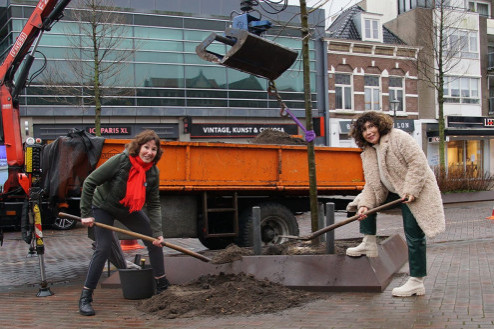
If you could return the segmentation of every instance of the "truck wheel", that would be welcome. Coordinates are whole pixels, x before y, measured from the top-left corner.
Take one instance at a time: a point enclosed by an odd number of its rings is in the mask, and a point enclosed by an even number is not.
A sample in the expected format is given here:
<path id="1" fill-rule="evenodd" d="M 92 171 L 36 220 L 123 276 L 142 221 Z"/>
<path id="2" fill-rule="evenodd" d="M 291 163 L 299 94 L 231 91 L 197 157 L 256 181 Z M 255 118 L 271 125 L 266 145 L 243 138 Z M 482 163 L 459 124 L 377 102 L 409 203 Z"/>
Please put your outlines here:
<path id="1" fill-rule="evenodd" d="M 52 225 L 53 228 L 59 230 L 69 230 L 75 227 L 77 223 L 77 221 L 59 217 L 58 212 L 62 212 L 73 214 L 74 210 L 69 209 L 65 208 L 59 208 L 57 212 L 57 213 L 52 216 L 56 216 Z"/>
<path id="2" fill-rule="evenodd" d="M 205 238 L 199 234 L 198 238 L 201 243 L 207 248 L 211 250 L 215 250 L 224 249 L 229 245 L 233 243 L 233 238 Z"/>
<path id="3" fill-rule="evenodd" d="M 260 204 L 261 212 L 261 239 L 262 245 L 267 245 L 280 244 L 289 240 L 281 236 L 283 235 L 292 235 L 299 236 L 299 231 L 298 224 L 296 219 L 292 212 L 284 205 L 276 203 L 265 203 Z M 250 208 L 242 212 L 240 219 L 239 238 L 238 236 L 237 244 L 242 247 L 249 247 L 253 245 L 253 239 L 252 226 L 253 222 L 252 215 L 252 209 Z"/>
<path id="4" fill-rule="evenodd" d="M 202 219 L 201 218 L 198 222 L 198 238 L 201 243 L 207 248 L 211 250 L 215 250 L 224 249 L 229 245 L 235 242 L 233 237 L 220 237 L 208 238 L 204 237 L 204 223 Z"/>

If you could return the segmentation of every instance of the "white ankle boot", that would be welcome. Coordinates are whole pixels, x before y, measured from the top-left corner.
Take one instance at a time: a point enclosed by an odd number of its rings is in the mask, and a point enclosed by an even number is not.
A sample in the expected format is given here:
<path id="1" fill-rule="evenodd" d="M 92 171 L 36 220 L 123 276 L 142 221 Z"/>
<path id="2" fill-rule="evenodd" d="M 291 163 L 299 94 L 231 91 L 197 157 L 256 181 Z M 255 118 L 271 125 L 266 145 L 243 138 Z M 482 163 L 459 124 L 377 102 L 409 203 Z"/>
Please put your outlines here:
<path id="1" fill-rule="evenodd" d="M 362 243 L 356 247 L 346 249 L 346 255 L 354 257 L 365 255 L 368 257 L 377 257 L 378 255 L 378 251 L 377 247 L 376 236 L 374 235 L 364 235 L 364 237 Z"/>
<path id="2" fill-rule="evenodd" d="M 410 277 L 407 282 L 403 285 L 392 290 L 392 294 L 393 296 L 402 297 L 408 297 L 414 295 L 414 294 L 418 296 L 420 295 L 424 295 L 425 293 L 425 288 L 423 283 L 424 279 L 422 276 L 422 278 L 414 277 Z"/>

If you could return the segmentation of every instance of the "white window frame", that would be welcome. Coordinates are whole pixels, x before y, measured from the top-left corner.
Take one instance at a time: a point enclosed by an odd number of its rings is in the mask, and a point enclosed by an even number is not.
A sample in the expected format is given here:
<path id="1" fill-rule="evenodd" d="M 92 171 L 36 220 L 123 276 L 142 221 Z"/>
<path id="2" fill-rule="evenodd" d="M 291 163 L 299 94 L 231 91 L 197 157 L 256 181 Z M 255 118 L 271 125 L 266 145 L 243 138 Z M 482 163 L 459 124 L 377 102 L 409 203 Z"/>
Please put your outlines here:
<path id="1" fill-rule="evenodd" d="M 452 52 L 452 56 L 457 57 L 464 58 L 477 59 L 479 58 L 478 41 L 478 31 L 465 30 L 459 29 L 447 29 L 445 36 L 445 48 L 446 52 Z"/>
<path id="2" fill-rule="evenodd" d="M 403 77 L 399 76 L 390 76 L 389 79 L 389 85 L 388 89 L 389 89 L 388 93 L 389 97 L 388 98 L 390 103 L 389 104 L 389 109 L 392 110 L 391 103 L 392 100 L 396 99 L 400 102 L 396 111 L 398 113 L 402 113 L 406 111 L 405 106 L 405 93 L 404 84 L 405 82 Z M 400 80 L 401 84 L 401 86 L 391 86 L 391 81 L 395 80 L 394 81 Z"/>
<path id="3" fill-rule="evenodd" d="M 490 2 L 484 1 L 468 1 L 468 10 L 474 12 L 479 13 L 479 15 L 484 16 L 489 18 L 491 13 Z M 480 13 L 478 10 L 478 4 L 485 5 L 487 6 L 487 14 Z M 473 8 L 472 6 L 473 4 Z"/>
<path id="4" fill-rule="evenodd" d="M 370 41 L 383 42 L 383 30 L 381 20 L 381 15 L 372 15 L 368 13 L 363 13 L 361 17 L 361 36 L 363 41 Z"/>
<path id="5" fill-rule="evenodd" d="M 480 79 L 478 78 L 474 78 L 454 76 L 445 76 L 443 88 L 444 98 L 445 103 L 470 104 L 480 104 L 480 93 L 479 89 Z"/>
<path id="6" fill-rule="evenodd" d="M 365 111 L 373 110 L 377 111 L 381 110 L 381 80 L 379 76 L 373 75 L 365 75 L 364 78 L 364 98 L 365 106 L 364 104 Z M 373 78 L 374 82 L 377 78 L 377 85 L 369 82 L 367 78 Z"/>
<path id="7" fill-rule="evenodd" d="M 353 102 L 352 98 L 353 92 L 352 93 L 353 86 L 353 82 L 352 75 L 347 73 L 335 73 L 335 110 L 353 110 Z M 349 79 L 349 83 L 337 83 L 338 76 L 347 76 Z M 338 101 L 339 92 L 341 96 L 341 101 Z M 341 108 L 337 107 L 340 102 L 342 104 Z"/>

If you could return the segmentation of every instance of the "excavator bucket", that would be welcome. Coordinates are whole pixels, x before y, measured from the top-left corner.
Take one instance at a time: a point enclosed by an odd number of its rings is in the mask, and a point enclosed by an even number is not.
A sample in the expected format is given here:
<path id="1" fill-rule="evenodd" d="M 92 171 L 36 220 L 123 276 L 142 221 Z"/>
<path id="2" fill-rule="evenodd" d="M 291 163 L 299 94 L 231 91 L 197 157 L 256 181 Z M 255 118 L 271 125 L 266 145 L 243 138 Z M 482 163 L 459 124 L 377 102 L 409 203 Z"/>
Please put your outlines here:
<path id="1" fill-rule="evenodd" d="M 196 48 L 196 52 L 202 59 L 264 78 L 271 80 L 275 80 L 292 65 L 298 56 L 298 52 L 251 33 L 245 30 L 229 28 L 225 31 L 224 36 L 213 33 L 200 44 Z M 205 49 L 215 41 L 217 41 L 232 47 L 223 55 Z"/>

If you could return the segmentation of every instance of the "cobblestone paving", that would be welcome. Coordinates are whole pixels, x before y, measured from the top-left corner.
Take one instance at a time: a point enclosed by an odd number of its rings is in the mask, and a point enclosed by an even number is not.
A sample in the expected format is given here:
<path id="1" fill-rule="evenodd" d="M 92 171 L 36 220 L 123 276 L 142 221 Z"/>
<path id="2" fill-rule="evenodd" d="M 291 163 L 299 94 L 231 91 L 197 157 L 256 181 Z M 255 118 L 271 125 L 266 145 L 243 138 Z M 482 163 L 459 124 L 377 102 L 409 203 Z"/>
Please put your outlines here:
<path id="1" fill-rule="evenodd" d="M 135 306 L 138 301 L 125 300 L 117 289 L 96 289 L 94 305 L 97 312 L 96 317 L 82 317 L 77 312 L 77 303 L 83 278 L 92 251 L 90 240 L 85 236 L 83 227 L 65 232 L 45 230 L 46 256 L 46 275 L 55 295 L 47 297 L 36 297 L 40 277 L 38 258 L 25 258 L 29 247 L 21 240 L 19 232 L 7 232 L 4 244 L 0 249 L 1 272 L 0 279 L 0 326 L 7 328 L 131 328 L 358 328 L 494 328 L 494 222 L 484 218 L 491 215 L 493 202 L 477 202 L 445 205 L 447 231 L 428 241 L 428 276 L 425 282 L 426 296 L 406 298 L 391 297 L 391 289 L 406 282 L 408 267 L 406 263 L 383 293 L 327 293 L 327 298 L 278 313 L 253 316 L 209 317 L 182 319 L 159 319 L 137 312 Z M 402 234 L 401 216 L 394 210 L 378 215 L 378 235 Z M 358 237 L 358 223 L 354 222 L 337 229 L 334 234 L 337 239 Z M 204 249 L 196 239 L 169 239 L 173 243 L 197 251 Z M 301 215 L 299 219 L 302 235 L 309 232 L 310 222 L 307 215 Z M 344 214 L 336 214 L 336 221 L 344 218 Z M 128 252 L 129 260 L 134 255 Z"/>

